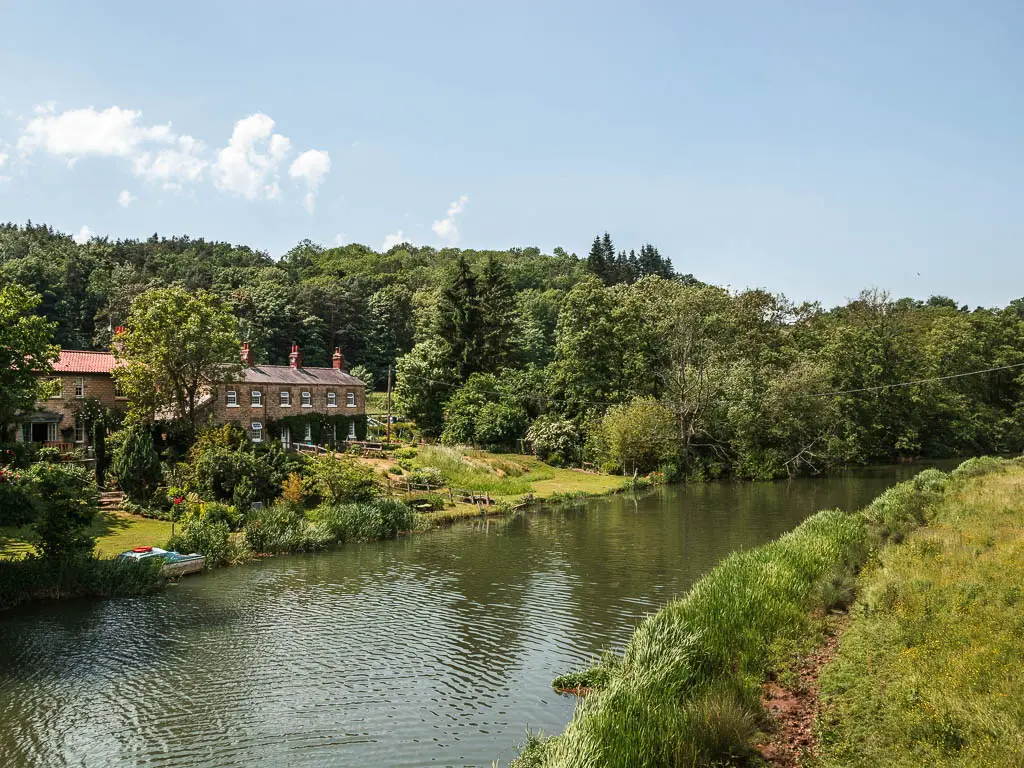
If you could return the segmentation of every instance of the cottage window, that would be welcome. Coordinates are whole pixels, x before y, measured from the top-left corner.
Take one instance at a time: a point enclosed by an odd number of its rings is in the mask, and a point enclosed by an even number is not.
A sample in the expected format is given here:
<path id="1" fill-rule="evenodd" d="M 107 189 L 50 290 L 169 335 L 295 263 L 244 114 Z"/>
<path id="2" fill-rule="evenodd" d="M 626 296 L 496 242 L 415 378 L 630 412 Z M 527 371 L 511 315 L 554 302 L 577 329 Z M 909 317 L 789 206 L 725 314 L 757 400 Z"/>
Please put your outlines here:
<path id="1" fill-rule="evenodd" d="M 58 440 L 58 426 L 56 422 L 47 423 L 46 440 L 51 443 L 56 443 Z"/>
<path id="2" fill-rule="evenodd" d="M 74 385 L 74 396 L 79 399 L 84 398 L 85 386 L 84 377 L 76 377 Z"/>
<path id="3" fill-rule="evenodd" d="M 251 390 L 251 406 L 255 408 L 262 408 L 262 394 L 260 390 Z"/>
<path id="4" fill-rule="evenodd" d="M 263 427 L 262 423 L 258 422 L 251 423 L 252 435 L 252 442 L 257 443 L 262 442 L 263 438 Z"/>
<path id="5" fill-rule="evenodd" d="M 336 392 L 330 391 L 326 393 L 327 407 L 332 408 L 337 408 L 337 396 Z"/>
<path id="6" fill-rule="evenodd" d="M 125 397 L 123 390 L 119 381 L 115 378 L 113 387 L 114 395 L 115 399 L 124 399 Z"/>
<path id="7" fill-rule="evenodd" d="M 50 386 L 52 387 L 50 399 L 61 399 L 63 395 L 63 379 L 56 377 L 51 380 Z"/>
<path id="8" fill-rule="evenodd" d="M 311 423 L 307 422 L 305 426 L 305 442 L 308 444 L 312 442 L 312 436 Z"/>
<path id="9" fill-rule="evenodd" d="M 312 406 L 311 397 L 311 393 L 305 391 L 301 393 L 301 401 L 302 407 L 306 408 Z"/>
<path id="10" fill-rule="evenodd" d="M 291 407 L 290 394 L 290 390 L 281 390 L 279 394 L 280 402 L 280 407 Z"/>
<path id="11" fill-rule="evenodd" d="M 356 407 L 356 396 L 355 392 L 350 391 L 346 393 L 346 405 L 351 408 Z"/>
<path id="12" fill-rule="evenodd" d="M 281 431 L 280 438 L 282 445 L 286 448 L 290 447 L 291 443 L 290 436 L 290 428 L 286 425 L 281 425 Z"/>
<path id="13" fill-rule="evenodd" d="M 85 426 L 82 421 L 78 421 L 75 423 L 74 438 L 74 443 L 84 443 L 86 439 Z"/>
<path id="14" fill-rule="evenodd" d="M 348 440 L 353 440 L 357 438 L 356 431 L 356 426 L 354 421 L 349 421 L 348 436 Z"/>
<path id="15" fill-rule="evenodd" d="M 237 390 L 228 390 L 226 393 L 226 403 L 227 407 L 238 407 L 237 396 Z"/>

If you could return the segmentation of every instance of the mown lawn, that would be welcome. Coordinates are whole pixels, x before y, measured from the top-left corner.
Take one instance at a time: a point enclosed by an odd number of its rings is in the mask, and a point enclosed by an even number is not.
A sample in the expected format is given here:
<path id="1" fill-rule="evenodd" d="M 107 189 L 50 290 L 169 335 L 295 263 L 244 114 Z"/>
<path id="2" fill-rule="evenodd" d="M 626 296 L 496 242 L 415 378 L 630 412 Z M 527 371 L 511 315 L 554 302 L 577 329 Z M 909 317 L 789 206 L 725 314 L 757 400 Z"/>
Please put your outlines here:
<path id="1" fill-rule="evenodd" d="M 886 766 L 897 768 L 1024 765 L 1024 555 L 1024 469 L 1015 466 L 1005 472 L 974 479 L 962 489 L 947 495 L 932 523 L 910 535 L 905 543 L 884 550 L 878 566 L 862 575 L 862 591 L 835 661 L 824 669 L 820 681 L 826 707 L 819 721 L 821 755 L 814 765 L 824 768 Z"/>
<path id="2" fill-rule="evenodd" d="M 171 527 L 170 522 L 111 512 L 101 512 L 93 526 L 93 532 L 97 537 L 97 554 L 104 557 L 111 557 L 132 547 L 149 545 L 163 546 L 170 537 Z M 0 557 L 16 557 L 33 552 L 34 548 L 26 541 L 27 533 L 24 529 L 10 528 L 0 528 Z"/>

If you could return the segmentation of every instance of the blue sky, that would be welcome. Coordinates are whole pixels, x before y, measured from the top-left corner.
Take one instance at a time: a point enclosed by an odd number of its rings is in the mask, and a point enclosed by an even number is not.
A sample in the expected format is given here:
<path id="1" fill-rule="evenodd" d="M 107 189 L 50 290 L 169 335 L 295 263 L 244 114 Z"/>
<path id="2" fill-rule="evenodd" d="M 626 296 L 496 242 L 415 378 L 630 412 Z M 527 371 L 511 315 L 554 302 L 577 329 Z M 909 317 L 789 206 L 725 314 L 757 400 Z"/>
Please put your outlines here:
<path id="1" fill-rule="evenodd" d="M 594 234 L 608 229 L 620 247 L 656 243 L 680 270 L 732 287 L 763 286 L 795 298 L 839 302 L 872 285 L 919 298 L 941 292 L 973 305 L 1001 304 L 1024 294 L 1024 4 L 1013 2 L 602 3 L 482 2 L 278 3 L 0 2 L 0 156 L 0 220 L 48 222 L 60 230 L 128 237 L 182 233 L 249 244 L 278 256 L 305 236 L 322 243 L 361 242 L 379 249 L 390 235 L 429 245 L 563 247 L 584 255 Z"/>

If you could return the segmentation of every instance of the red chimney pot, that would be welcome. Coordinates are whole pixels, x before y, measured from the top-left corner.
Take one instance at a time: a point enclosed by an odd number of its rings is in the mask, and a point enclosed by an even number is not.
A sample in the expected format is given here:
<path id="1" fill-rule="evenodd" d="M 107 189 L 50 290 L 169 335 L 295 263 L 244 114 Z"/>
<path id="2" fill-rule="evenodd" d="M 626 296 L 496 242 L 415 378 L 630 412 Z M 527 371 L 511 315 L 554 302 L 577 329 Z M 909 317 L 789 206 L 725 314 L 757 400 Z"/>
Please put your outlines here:
<path id="1" fill-rule="evenodd" d="M 297 369 L 301 369 L 303 360 L 302 353 L 299 347 L 296 343 L 292 343 L 292 350 L 289 356 L 289 363 L 292 368 Z"/>
<path id="2" fill-rule="evenodd" d="M 254 360 L 253 355 L 248 342 L 243 342 L 241 353 L 241 360 L 244 366 L 248 368 L 253 367 Z"/>

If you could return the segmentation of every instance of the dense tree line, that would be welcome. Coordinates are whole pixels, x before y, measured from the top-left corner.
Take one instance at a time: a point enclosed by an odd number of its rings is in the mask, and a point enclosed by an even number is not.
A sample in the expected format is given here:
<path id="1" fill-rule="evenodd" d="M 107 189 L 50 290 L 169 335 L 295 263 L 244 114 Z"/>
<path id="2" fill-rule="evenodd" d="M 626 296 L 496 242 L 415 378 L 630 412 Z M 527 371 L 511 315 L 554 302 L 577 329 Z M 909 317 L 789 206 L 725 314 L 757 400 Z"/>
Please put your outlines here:
<path id="1" fill-rule="evenodd" d="M 598 236 L 584 259 L 559 249 L 547 256 L 535 248 L 477 251 L 399 245 L 382 254 L 359 244 L 327 249 L 305 240 L 278 260 L 249 248 L 186 238 L 151 238 L 145 242 L 96 239 L 82 246 L 44 226 L 0 227 L 0 281 L 21 283 L 43 296 L 40 312 L 56 324 L 56 341 L 67 348 L 107 348 L 112 327 L 126 322 L 132 299 L 148 288 L 174 284 L 211 293 L 236 316 L 240 337 L 248 339 L 259 361 L 284 364 L 292 340 L 302 345 L 309 365 L 329 365 L 332 346 L 341 345 L 351 366 L 360 364 L 382 385 L 389 365 L 397 365 L 397 401 L 427 437 L 497 448 L 529 446 L 559 462 L 592 461 L 629 472 L 657 469 L 694 476 L 768 477 L 893 458 L 1021 450 L 1024 446 L 1024 367 L 968 376 L 959 374 L 1024 363 L 1024 300 L 1002 308 L 967 309 L 942 296 L 919 302 L 869 290 L 841 307 L 799 304 L 761 289 L 732 292 L 677 273 L 654 245 L 642 244 L 637 252 L 616 249 L 609 234 Z"/>

